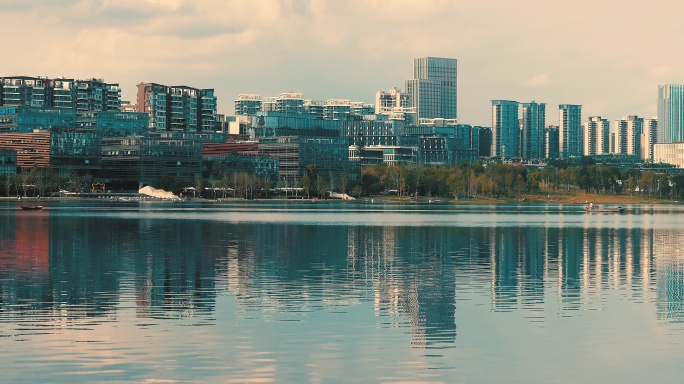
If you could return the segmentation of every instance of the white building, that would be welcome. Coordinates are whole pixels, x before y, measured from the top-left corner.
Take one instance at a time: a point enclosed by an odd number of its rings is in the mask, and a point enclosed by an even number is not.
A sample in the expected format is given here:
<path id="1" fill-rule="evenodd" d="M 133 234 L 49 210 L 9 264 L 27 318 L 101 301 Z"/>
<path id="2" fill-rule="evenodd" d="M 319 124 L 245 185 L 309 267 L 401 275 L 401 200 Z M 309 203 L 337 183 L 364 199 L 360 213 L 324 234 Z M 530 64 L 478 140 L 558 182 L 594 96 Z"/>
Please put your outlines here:
<path id="1" fill-rule="evenodd" d="M 624 154 L 641 156 L 641 138 L 643 130 L 644 119 L 637 116 L 628 116 L 616 121 L 615 120 L 613 128 L 611 131 L 611 153 L 618 154 Z"/>
<path id="2" fill-rule="evenodd" d="M 585 156 L 598 155 L 602 155 L 610 153 L 610 122 L 606 119 L 604 119 L 600 116 L 588 117 L 590 119 L 583 124 L 584 137 L 583 144 L 583 153 Z"/>
<path id="3" fill-rule="evenodd" d="M 653 154 L 653 163 L 665 163 L 674 165 L 680 168 L 684 168 L 684 142 L 680 142 L 678 143 L 658 143 L 654 145 Z"/>

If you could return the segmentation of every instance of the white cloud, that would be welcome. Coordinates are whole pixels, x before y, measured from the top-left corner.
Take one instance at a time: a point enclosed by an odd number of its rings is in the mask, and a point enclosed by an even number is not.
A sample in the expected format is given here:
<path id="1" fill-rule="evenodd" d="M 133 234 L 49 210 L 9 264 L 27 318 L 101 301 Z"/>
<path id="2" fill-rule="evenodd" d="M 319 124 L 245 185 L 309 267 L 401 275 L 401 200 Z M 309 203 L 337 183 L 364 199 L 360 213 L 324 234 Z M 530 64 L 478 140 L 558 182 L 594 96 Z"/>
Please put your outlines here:
<path id="1" fill-rule="evenodd" d="M 536 86 L 546 86 L 550 84 L 551 84 L 551 80 L 548 74 L 549 73 L 543 73 L 535 76 L 530 79 L 526 82 L 527 85 Z"/>
<path id="2" fill-rule="evenodd" d="M 539 0 L 515 2 L 477 2 L 470 0 L 399 0 L 395 1 L 283 0 L 68 0 L 50 1 L 26 0 L 0 0 L 0 23 L 5 31 L 22 37 L 3 40 L 3 50 L 13 53 L 12 60 L 3 62 L 3 75 L 33 75 L 79 77 L 101 77 L 121 84 L 125 99 L 135 99 L 135 85 L 143 80 L 216 88 L 221 112 L 232 112 L 232 100 L 240 93 L 274 94 L 295 89 L 314 99 L 345 98 L 371 102 L 376 91 L 402 85 L 412 72 L 412 58 L 425 55 L 452 57 L 459 59 L 459 121 L 486 125 L 490 119 L 490 100 L 497 97 L 553 103 L 568 102 L 585 104 L 584 115 L 600 115 L 614 118 L 630 114 L 649 114 L 653 109 L 657 84 L 684 82 L 684 68 L 670 64 L 684 61 L 684 51 L 673 49 L 684 30 L 676 17 L 684 11 L 684 4 L 664 0 L 623 6 L 623 2 L 578 0 L 560 13 L 555 3 Z"/>

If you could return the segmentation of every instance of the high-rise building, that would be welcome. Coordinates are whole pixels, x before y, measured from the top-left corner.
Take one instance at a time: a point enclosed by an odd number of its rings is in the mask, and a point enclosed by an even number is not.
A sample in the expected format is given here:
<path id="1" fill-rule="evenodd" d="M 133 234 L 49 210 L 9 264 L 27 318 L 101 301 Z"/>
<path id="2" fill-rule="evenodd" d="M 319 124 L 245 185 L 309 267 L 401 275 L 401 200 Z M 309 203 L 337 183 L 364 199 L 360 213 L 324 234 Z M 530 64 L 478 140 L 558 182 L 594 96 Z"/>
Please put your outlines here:
<path id="1" fill-rule="evenodd" d="M 457 59 L 426 57 L 414 59 L 414 78 L 406 81 L 406 91 L 409 95 L 410 107 L 415 108 L 418 120 L 422 118 L 444 118 L 453 119 L 457 118 Z"/>
<path id="2" fill-rule="evenodd" d="M 151 131 L 185 131 L 189 132 L 214 131 L 216 127 L 216 115 L 217 111 L 216 100 L 213 89 L 201 89 L 184 86 L 169 86 L 153 83 L 142 83 L 138 85 L 137 104 L 137 111 L 149 114 L 150 122 L 149 126 Z"/>
<path id="3" fill-rule="evenodd" d="M 654 145 L 657 141 L 658 121 L 656 117 L 650 119 L 644 119 L 642 138 L 642 148 L 641 152 L 642 156 L 642 159 L 646 160 L 653 161 L 653 151 Z"/>
<path id="4" fill-rule="evenodd" d="M 658 86 L 658 103 L 657 107 L 658 119 L 658 143 L 667 143 L 684 142 L 684 85 L 669 84 Z"/>
<path id="5" fill-rule="evenodd" d="M 545 150 L 546 158 L 558 158 L 560 150 L 559 149 L 559 126 L 548 126 L 545 130 L 545 143 L 546 147 Z"/>
<path id="6" fill-rule="evenodd" d="M 581 117 L 581 105 L 561 104 L 559 107 L 559 154 L 561 158 L 577 157 L 582 156 L 583 146 L 583 137 Z"/>
<path id="7" fill-rule="evenodd" d="M 85 128 L 93 128 L 95 124 L 95 116 L 97 112 L 119 110 L 121 103 L 121 91 L 118 84 L 105 83 L 103 79 L 78 80 L 61 78 L 51 80 L 45 77 L 33 77 L 20 76 L 0 78 L 0 105 L 31 106 L 29 107 L 74 109 L 76 114 L 76 119 L 74 127 Z"/>
<path id="8" fill-rule="evenodd" d="M 375 105 L 375 109 L 374 113 L 378 115 L 385 115 L 391 120 L 398 120 L 403 121 L 409 124 L 416 122 L 415 117 L 415 108 L 412 108 L 410 102 L 410 95 L 396 88 L 391 88 L 388 92 L 380 91 L 376 92 Z"/>
<path id="9" fill-rule="evenodd" d="M 510 158 L 520 156 L 520 129 L 518 117 L 519 111 L 519 105 L 517 101 L 501 100 L 492 100 L 492 147 L 491 154 L 493 157 Z"/>
<path id="10" fill-rule="evenodd" d="M 641 136 L 643 132 L 644 119 L 637 116 L 628 116 L 616 121 L 612 130 L 611 131 L 611 153 L 635 155 L 641 156 Z"/>
<path id="11" fill-rule="evenodd" d="M 103 79 L 93 79 L 84 80 L 73 80 L 72 91 L 75 91 L 75 102 L 69 103 L 65 103 L 76 107 L 76 122 L 78 127 L 83 128 L 94 128 L 96 124 L 96 113 L 100 111 L 119 111 L 121 103 L 121 90 L 118 84 L 105 83 Z M 66 97 L 66 93 L 60 95 Z"/>
<path id="12" fill-rule="evenodd" d="M 596 155 L 602 155 L 610 153 L 610 122 L 606 119 L 604 119 L 600 116 L 589 117 L 589 120 L 584 123 L 584 127 L 583 154 L 587 156 Z"/>
<path id="13" fill-rule="evenodd" d="M 538 103 L 534 102 L 522 103 L 522 117 L 521 121 L 522 139 L 522 157 L 526 159 L 541 159 L 545 157 L 544 148 L 545 148 L 544 141 L 545 115 L 545 103 Z"/>
<path id="14" fill-rule="evenodd" d="M 410 101 L 409 94 L 402 91 L 396 88 L 391 88 L 388 92 L 380 91 L 376 92 L 375 111 L 376 114 L 380 114 L 389 112 L 397 108 L 410 108 Z"/>
<path id="15" fill-rule="evenodd" d="M 256 115 L 256 113 L 262 110 L 262 102 L 261 95 L 255 94 L 240 94 L 235 102 L 235 115 Z"/>
<path id="16" fill-rule="evenodd" d="M 15 77 L 4 77 L 0 78 L 0 105 L 9 106 L 19 106 L 48 107 L 52 105 L 51 101 L 50 82 L 47 78 L 43 77 L 13 76 Z"/>

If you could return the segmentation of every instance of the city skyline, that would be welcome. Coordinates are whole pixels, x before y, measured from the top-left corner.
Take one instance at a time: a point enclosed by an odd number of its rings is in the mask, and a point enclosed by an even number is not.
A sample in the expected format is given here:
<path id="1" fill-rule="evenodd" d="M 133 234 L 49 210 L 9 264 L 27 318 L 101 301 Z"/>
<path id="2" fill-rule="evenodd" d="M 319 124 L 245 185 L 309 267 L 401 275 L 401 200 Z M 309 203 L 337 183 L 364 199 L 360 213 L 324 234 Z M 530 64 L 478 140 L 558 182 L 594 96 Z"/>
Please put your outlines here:
<path id="1" fill-rule="evenodd" d="M 327 1 L 163 1 L 159 0 L 103 2 L 68 0 L 49 2 L 4 0 L 0 20 L 10 30 L 21 31 L 22 39 L 8 39 L 5 49 L 18 53 L 6 65 L 6 74 L 55 77 L 102 78 L 121 83 L 123 100 L 135 100 L 135 85 L 144 82 L 190 85 L 201 88 L 215 87 L 219 113 L 232 114 L 234 98 L 243 93 L 274 95 L 290 91 L 301 92 L 316 100 L 343 98 L 372 103 L 376 91 L 399 87 L 411 76 L 411 59 L 428 56 L 456 58 L 459 62 L 458 91 L 459 122 L 480 125 L 490 125 L 491 99 L 537 100 L 551 106 L 568 103 L 583 105 L 584 116 L 603 116 L 611 120 L 628 115 L 655 116 L 658 85 L 683 83 L 684 69 L 677 66 L 684 54 L 670 48 L 683 27 L 674 19 L 684 5 L 662 2 L 629 5 L 611 1 L 598 4 L 580 1 L 562 13 L 554 12 L 554 5 L 535 0 L 523 4 L 426 1 L 417 5 L 406 0 L 389 7 L 381 1 L 350 3 Z M 557 124 L 555 114 L 549 114 L 547 124 Z M 657 62 L 645 53 L 659 51 Z M 580 17 L 585 28 L 575 28 Z"/>

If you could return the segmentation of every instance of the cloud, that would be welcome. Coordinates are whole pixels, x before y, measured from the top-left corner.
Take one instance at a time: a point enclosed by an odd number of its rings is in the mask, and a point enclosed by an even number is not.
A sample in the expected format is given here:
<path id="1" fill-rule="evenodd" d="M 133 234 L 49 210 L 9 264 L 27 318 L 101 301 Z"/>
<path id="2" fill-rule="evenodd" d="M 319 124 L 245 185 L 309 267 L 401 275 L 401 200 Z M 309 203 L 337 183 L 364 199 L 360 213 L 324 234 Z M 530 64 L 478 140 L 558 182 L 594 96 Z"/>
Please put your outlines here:
<path id="1" fill-rule="evenodd" d="M 656 84 L 682 82 L 684 67 L 670 64 L 684 61 L 684 51 L 672 49 L 684 28 L 676 17 L 684 11 L 684 3 L 669 1 L 667 13 L 647 2 L 626 7 L 616 0 L 577 0 L 560 15 L 552 2 L 540 0 L 517 2 L 477 2 L 473 0 L 399 0 L 395 1 L 279 0 L 0 0 L 0 23 L 5 31 L 18 34 L 22 39 L 4 39 L 3 50 L 12 53 L 12 60 L 3 62 L 3 75 L 67 76 L 76 78 L 97 77 L 121 84 L 124 99 L 135 99 L 135 84 L 145 81 L 216 88 L 220 112 L 231 113 L 234 98 L 240 93 L 259 93 L 268 96 L 295 89 L 314 99 L 338 98 L 372 102 L 376 91 L 396 86 L 401 88 L 412 73 L 412 58 L 423 56 L 456 57 L 459 61 L 459 121 L 486 125 L 490 120 L 491 98 L 507 98 L 552 103 L 569 102 L 586 104 L 585 113 L 613 118 L 631 114 L 650 114 L 655 101 Z"/>
<path id="2" fill-rule="evenodd" d="M 548 73 L 544 73 L 535 76 L 530 79 L 526 82 L 527 85 L 534 86 L 546 86 L 550 84 L 551 84 L 550 75 L 549 77 Z"/>

